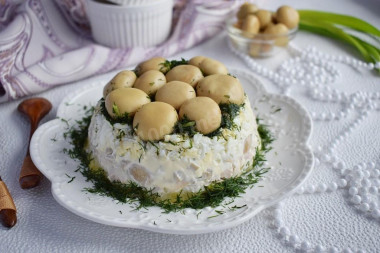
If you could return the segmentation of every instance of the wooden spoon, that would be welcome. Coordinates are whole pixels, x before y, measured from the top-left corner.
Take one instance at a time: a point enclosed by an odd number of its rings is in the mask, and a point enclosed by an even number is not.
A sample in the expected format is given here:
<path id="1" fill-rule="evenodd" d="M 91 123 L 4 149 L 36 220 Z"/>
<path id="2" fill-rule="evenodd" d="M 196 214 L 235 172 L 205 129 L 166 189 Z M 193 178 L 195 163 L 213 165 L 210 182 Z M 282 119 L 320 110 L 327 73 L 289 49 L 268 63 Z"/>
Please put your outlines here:
<path id="1" fill-rule="evenodd" d="M 21 112 L 25 114 L 30 119 L 31 127 L 29 141 L 26 157 L 25 158 L 21 170 L 19 181 L 21 188 L 24 189 L 32 188 L 38 185 L 43 176 L 39 170 L 36 167 L 31 159 L 29 149 L 31 137 L 37 128 L 40 121 L 51 109 L 52 107 L 51 103 L 47 100 L 43 98 L 30 98 L 32 99 L 27 99 L 20 103 L 17 109 Z"/>
<path id="2" fill-rule="evenodd" d="M 5 184 L 2 185 L 5 187 L 5 194 L 4 192 L 2 193 L 6 195 L 5 196 L 0 194 L 0 200 L 2 196 L 3 197 L 3 201 L 9 201 L 12 203 L 8 203 L 4 204 L 10 206 L 10 208 L 8 207 L 2 210 L 0 206 L 0 222 L 1 222 L 3 226 L 10 228 L 14 226 L 17 222 L 17 217 L 15 208 L 13 200 L 10 195 L 8 189 L 7 189 Z M 4 200 L 4 196 L 6 199 L 6 197 L 10 198 L 10 200 L 8 199 Z M 0 183 L 2 180 L 0 176 L 0 178 Z M 1 189 L 0 191 L 1 193 Z"/>

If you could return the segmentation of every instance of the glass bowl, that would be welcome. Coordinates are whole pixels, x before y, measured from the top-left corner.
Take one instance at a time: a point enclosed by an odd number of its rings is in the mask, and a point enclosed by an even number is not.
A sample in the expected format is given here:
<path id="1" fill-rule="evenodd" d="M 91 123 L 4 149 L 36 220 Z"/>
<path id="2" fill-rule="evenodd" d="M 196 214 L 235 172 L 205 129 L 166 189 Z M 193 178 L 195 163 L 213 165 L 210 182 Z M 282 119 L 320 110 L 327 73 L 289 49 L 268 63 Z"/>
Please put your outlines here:
<path id="1" fill-rule="evenodd" d="M 285 34 L 276 35 L 259 33 L 260 34 L 251 34 L 243 31 L 235 26 L 238 20 L 235 18 L 231 18 L 226 21 L 226 27 L 228 34 L 230 40 L 233 47 L 242 52 L 252 57 L 257 58 L 261 58 L 268 57 L 272 56 L 285 49 L 287 45 L 295 36 L 298 30 L 298 27 L 291 29 Z"/>

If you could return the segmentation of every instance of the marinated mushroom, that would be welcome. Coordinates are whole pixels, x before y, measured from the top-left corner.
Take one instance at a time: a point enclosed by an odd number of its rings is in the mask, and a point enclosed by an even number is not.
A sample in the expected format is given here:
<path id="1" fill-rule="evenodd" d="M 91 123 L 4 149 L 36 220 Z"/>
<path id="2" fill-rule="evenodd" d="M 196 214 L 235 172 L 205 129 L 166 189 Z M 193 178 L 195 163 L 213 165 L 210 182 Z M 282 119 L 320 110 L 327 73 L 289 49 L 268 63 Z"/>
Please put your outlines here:
<path id="1" fill-rule="evenodd" d="M 273 35 L 273 39 L 275 40 L 275 45 L 279 46 L 283 46 L 287 45 L 289 40 L 287 35 L 289 31 L 287 27 L 283 24 L 279 23 L 279 24 L 272 25 L 267 27 L 264 32 L 266 34 Z"/>
<path id="2" fill-rule="evenodd" d="M 271 23 L 272 19 L 272 13 L 266 10 L 265 10 L 259 9 L 255 15 L 256 15 L 259 21 L 260 27 L 260 29 L 264 29 L 267 25 Z"/>
<path id="3" fill-rule="evenodd" d="M 277 10 L 276 15 L 277 22 L 281 23 L 287 26 L 287 28 L 291 29 L 294 28 L 298 25 L 299 21 L 299 14 L 296 10 L 289 6 L 282 6 Z"/>
<path id="4" fill-rule="evenodd" d="M 273 51 L 273 45 L 269 44 L 261 43 L 251 43 L 249 46 L 248 50 L 248 54 L 253 57 L 256 57 L 265 56 L 271 52 L 272 49 Z"/>
<path id="5" fill-rule="evenodd" d="M 182 119 L 186 117 L 190 120 L 195 121 L 196 128 L 200 133 L 207 134 L 212 132 L 219 128 L 221 124 L 221 111 L 218 105 L 215 101 L 210 98 L 206 97 L 196 97 L 186 101 L 181 107 L 179 113 L 180 118 Z"/>
<path id="6" fill-rule="evenodd" d="M 153 102 L 145 105 L 140 108 L 136 113 L 133 120 L 133 127 L 140 138 L 145 141 L 155 141 L 162 140 L 165 135 L 172 133 L 175 125 L 178 120 L 178 116 L 177 112 L 174 107 L 166 103 L 162 102 Z"/>
<path id="7" fill-rule="evenodd" d="M 242 26 L 243 36 L 250 37 L 253 35 L 258 33 L 260 28 L 260 23 L 258 17 L 254 15 L 248 15 L 243 21 Z"/>
<path id="8" fill-rule="evenodd" d="M 203 74 L 207 76 L 207 75 L 220 74 L 228 74 L 228 71 L 224 64 L 216 60 L 209 58 L 205 58 L 200 64 L 200 68 Z"/>
<path id="9" fill-rule="evenodd" d="M 167 103 L 171 105 L 177 110 L 179 110 L 180 106 L 186 101 L 197 96 L 196 95 L 194 88 L 189 84 L 184 82 L 178 81 L 172 81 L 170 82 L 169 82 L 158 90 L 155 97 L 156 101 L 159 101 Z"/>
<path id="10" fill-rule="evenodd" d="M 136 79 L 136 80 L 133 87 L 141 90 L 148 94 L 150 96 L 154 96 L 158 89 L 159 89 L 164 85 L 166 84 L 166 79 L 165 75 L 161 72 L 157 70 L 149 70 Z"/>
<path id="11" fill-rule="evenodd" d="M 160 71 L 164 73 L 165 73 L 170 69 L 166 66 L 165 65 L 166 59 L 162 57 L 155 57 L 141 63 L 136 67 L 136 71 L 138 75 L 139 76 L 150 70 L 155 70 Z"/>
<path id="12" fill-rule="evenodd" d="M 207 57 L 203 56 L 196 56 L 192 58 L 191 58 L 188 63 L 189 64 L 194 66 L 199 67 L 201 62 Z"/>
<path id="13" fill-rule="evenodd" d="M 166 75 L 167 82 L 174 81 L 181 81 L 189 84 L 193 87 L 195 87 L 199 80 L 200 80 L 204 77 L 200 69 L 199 68 L 192 65 L 179 65 L 170 70 Z"/>
<path id="14" fill-rule="evenodd" d="M 107 98 L 106 97 L 110 92 L 119 88 L 127 88 L 132 87 L 136 79 L 136 74 L 132 71 L 128 70 L 124 70 L 115 75 L 107 84 L 104 88 L 103 91 L 103 98 Z"/>
<path id="15" fill-rule="evenodd" d="M 209 97 L 213 99 L 217 104 L 223 103 L 227 103 L 242 104 L 244 101 L 244 91 L 238 79 L 228 75 L 217 74 L 211 75 L 206 77 L 199 82 L 196 89 L 197 91 L 197 96 L 205 97 Z"/>
<path id="16" fill-rule="evenodd" d="M 250 14 L 254 14 L 258 11 L 258 7 L 255 5 L 247 2 L 242 5 L 237 13 L 237 18 L 241 20 L 245 18 L 246 18 L 246 16 Z"/>
<path id="17" fill-rule="evenodd" d="M 275 24 L 279 22 L 277 22 L 276 12 L 272 12 L 271 15 L 271 23 Z"/>
<path id="18" fill-rule="evenodd" d="M 108 113 L 112 118 L 116 118 L 121 117 L 126 115 L 129 116 L 133 116 L 138 109 L 145 104 L 149 103 L 150 99 L 146 93 L 138 89 L 132 88 L 120 88 L 110 92 L 106 97 L 105 102 L 105 106 Z"/>

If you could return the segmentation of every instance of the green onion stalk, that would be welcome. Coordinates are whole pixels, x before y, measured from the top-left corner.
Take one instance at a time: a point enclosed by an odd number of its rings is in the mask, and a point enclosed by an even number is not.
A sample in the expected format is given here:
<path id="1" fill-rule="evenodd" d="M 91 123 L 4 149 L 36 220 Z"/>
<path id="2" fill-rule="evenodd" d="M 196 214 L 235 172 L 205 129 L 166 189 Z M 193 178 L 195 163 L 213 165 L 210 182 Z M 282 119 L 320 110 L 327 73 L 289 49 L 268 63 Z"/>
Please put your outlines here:
<path id="1" fill-rule="evenodd" d="M 380 40 L 380 30 L 368 23 L 358 18 L 352 16 L 312 10 L 298 10 L 300 17 L 299 29 L 307 31 L 342 41 L 350 45 L 356 49 L 367 63 L 373 63 L 375 71 L 380 75 L 380 49 L 368 41 L 374 41 L 378 44 Z M 359 33 L 361 36 L 354 36 L 353 32 Z"/>

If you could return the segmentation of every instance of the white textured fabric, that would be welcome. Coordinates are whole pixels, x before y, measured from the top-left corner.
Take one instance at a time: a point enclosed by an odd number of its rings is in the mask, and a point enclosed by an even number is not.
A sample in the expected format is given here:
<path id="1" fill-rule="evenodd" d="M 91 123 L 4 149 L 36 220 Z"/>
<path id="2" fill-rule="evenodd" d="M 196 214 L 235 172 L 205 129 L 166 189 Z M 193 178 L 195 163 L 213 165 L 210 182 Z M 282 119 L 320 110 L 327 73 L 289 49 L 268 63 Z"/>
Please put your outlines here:
<path id="1" fill-rule="evenodd" d="M 27 146 L 26 142 L 29 133 L 27 120 L 15 110 L 20 100 L 0 105 L 0 151 L 0 174 L 11 192 L 18 210 L 18 224 L 10 230 L 0 227 L 0 252 L 264 252 L 292 252 L 296 251 L 319 252 L 326 250 L 330 252 L 356 252 L 360 250 L 367 252 L 378 252 L 380 248 L 379 236 L 380 232 L 380 170 L 379 156 L 380 150 L 380 80 L 379 76 L 363 68 L 357 70 L 346 64 L 331 62 L 332 67 L 337 69 L 340 74 L 335 80 L 320 87 L 311 87 L 307 85 L 292 85 L 287 91 L 289 96 L 295 98 L 312 114 L 314 127 L 310 142 L 316 157 L 315 169 L 298 194 L 288 198 L 275 207 L 265 210 L 250 220 L 234 228 L 215 233 L 189 236 L 168 235 L 148 232 L 140 230 L 115 228 L 94 223 L 79 217 L 62 208 L 51 196 L 49 182 L 45 179 L 40 187 L 30 190 L 21 190 L 18 184 L 18 175 Z M 292 1 L 284 2 L 297 8 L 320 9 L 355 15 L 376 25 L 380 25 L 380 6 L 378 1 Z M 197 47 L 179 54 L 172 58 L 189 58 L 195 55 L 206 55 L 222 61 L 231 67 L 250 70 L 245 63 L 228 49 L 226 34 L 223 33 Z M 302 49 L 310 45 L 329 55 L 356 56 L 352 50 L 334 41 L 306 33 L 300 32 L 294 41 L 295 45 Z M 64 96 L 81 85 L 76 83 L 58 87 L 40 94 L 52 102 L 54 107 L 44 121 L 55 118 L 56 107 Z M 273 69 L 289 57 L 286 52 L 274 58 L 256 61 L 256 63 Z M 276 83 L 257 75 L 266 85 L 269 91 L 279 93 L 283 91 Z M 346 98 L 332 96 L 332 101 L 325 101 L 331 91 L 326 86 L 346 93 Z M 274 9 L 284 1 L 267 1 L 265 8 Z M 348 111 L 339 117 L 340 112 Z"/>

